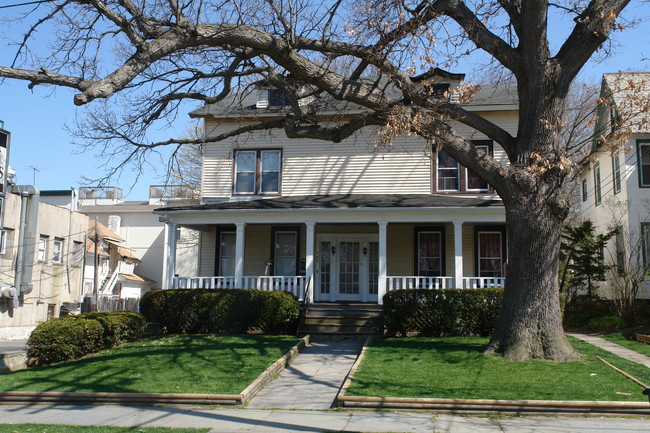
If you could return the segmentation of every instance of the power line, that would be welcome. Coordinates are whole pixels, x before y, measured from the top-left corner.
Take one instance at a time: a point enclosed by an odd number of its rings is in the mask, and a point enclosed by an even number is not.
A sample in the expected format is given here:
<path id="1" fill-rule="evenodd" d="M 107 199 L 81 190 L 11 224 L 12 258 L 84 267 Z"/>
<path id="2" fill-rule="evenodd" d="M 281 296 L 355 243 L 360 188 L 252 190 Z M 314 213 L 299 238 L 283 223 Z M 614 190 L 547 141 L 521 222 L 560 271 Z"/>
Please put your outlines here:
<path id="1" fill-rule="evenodd" d="M 4 9 L 9 8 L 18 7 L 36 4 L 48 3 L 54 1 L 52 0 L 33 0 L 35 1 L 26 2 L 0 6 L 0 9 Z"/>

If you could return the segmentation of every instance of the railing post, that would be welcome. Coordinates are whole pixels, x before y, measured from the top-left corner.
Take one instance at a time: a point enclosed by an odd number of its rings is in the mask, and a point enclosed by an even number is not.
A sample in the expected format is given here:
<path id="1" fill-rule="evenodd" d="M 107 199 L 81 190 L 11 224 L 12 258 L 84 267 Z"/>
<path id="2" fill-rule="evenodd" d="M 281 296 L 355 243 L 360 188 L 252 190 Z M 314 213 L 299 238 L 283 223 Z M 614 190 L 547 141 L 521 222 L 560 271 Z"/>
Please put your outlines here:
<path id="1" fill-rule="evenodd" d="M 173 287 L 173 280 L 175 273 L 175 260 L 176 252 L 177 230 L 177 225 L 174 223 L 166 223 L 165 240 L 165 249 L 163 259 L 163 267 L 165 270 L 163 277 L 162 287 L 165 289 L 169 289 Z"/>
<path id="2" fill-rule="evenodd" d="M 378 222 L 379 228 L 379 249 L 378 278 L 379 278 L 378 285 L 378 303 L 383 305 L 383 297 L 386 292 L 387 263 L 387 222 L 383 221 Z"/>
<path id="3" fill-rule="evenodd" d="M 306 281 L 304 287 L 313 287 L 314 263 L 314 251 L 315 247 L 314 245 L 315 241 L 314 237 L 315 229 L 315 222 L 306 222 L 306 240 L 305 273 Z M 303 300 L 305 295 L 303 288 L 298 295 L 299 300 Z M 313 290 L 311 290 L 308 295 L 309 297 L 308 302 L 313 303 Z"/>

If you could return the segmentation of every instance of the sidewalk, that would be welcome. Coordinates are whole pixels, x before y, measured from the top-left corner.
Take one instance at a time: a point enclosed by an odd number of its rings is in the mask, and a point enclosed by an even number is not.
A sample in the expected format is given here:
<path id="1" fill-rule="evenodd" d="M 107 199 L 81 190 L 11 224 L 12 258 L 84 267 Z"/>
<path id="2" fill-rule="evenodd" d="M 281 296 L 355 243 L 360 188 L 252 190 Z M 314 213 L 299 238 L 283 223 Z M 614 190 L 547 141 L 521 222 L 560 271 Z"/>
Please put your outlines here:
<path id="1" fill-rule="evenodd" d="M 253 398 L 247 406 L 251 409 L 275 408 L 288 409 L 328 409 L 334 406 L 336 397 L 347 375 L 361 351 L 365 337 L 328 337 L 314 336 L 310 343 L 280 374 L 278 378 L 272 381 Z"/>
<path id="2" fill-rule="evenodd" d="M 522 417 L 484 418 L 416 412 L 324 411 L 266 410 L 242 409 L 185 409 L 169 407 L 141 408 L 116 406 L 0 406 L 0 423 L 7 424 L 23 423 L 89 425 L 94 426 L 157 426 L 164 427 L 209 428 L 211 433 L 230 433 L 253 432 L 257 433 L 308 432 L 318 433 L 329 431 L 341 432 L 412 433 L 499 433 L 505 432 L 582 433 L 604 432 L 647 433 L 649 420 L 644 419 L 584 417 Z"/>
<path id="3" fill-rule="evenodd" d="M 567 335 L 574 337 L 593 345 L 599 347 L 620 357 L 640 364 L 650 368 L 650 357 L 608 341 L 602 338 L 596 336 L 576 333 L 567 333 Z"/>

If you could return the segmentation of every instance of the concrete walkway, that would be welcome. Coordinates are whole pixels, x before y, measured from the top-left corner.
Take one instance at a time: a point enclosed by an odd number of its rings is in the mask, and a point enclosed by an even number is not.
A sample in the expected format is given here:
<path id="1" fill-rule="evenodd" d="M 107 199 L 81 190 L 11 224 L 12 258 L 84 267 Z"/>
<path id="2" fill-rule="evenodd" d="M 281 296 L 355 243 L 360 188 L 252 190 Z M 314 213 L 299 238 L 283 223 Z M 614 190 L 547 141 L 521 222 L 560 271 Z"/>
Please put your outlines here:
<path id="1" fill-rule="evenodd" d="M 311 343 L 280 373 L 279 377 L 271 382 L 252 399 L 246 407 L 253 409 L 276 408 L 285 409 L 328 409 L 334 406 L 336 397 L 347 375 L 361 351 L 365 337 L 318 337 L 312 337 Z"/>
<path id="2" fill-rule="evenodd" d="M 599 347 L 620 357 L 640 364 L 650 368 L 650 357 L 644 355 L 632 350 L 628 349 L 599 337 L 591 335 L 572 333 L 566 333 L 569 335 L 593 345 Z"/>
<path id="3" fill-rule="evenodd" d="M 645 419 L 587 417 L 519 417 L 485 418 L 413 412 L 329 411 L 313 411 L 230 409 L 185 409 L 169 407 L 156 407 L 150 408 L 115 406 L 2 406 L 0 408 L 0 424 L 34 423 L 39 424 L 62 424 L 100 426 L 157 426 L 164 427 L 209 428 L 211 433 L 239 433 L 244 432 L 267 433 L 294 432 L 359 432 L 468 433 L 509 433 L 513 432 L 542 433 L 647 433 L 649 420 Z"/>

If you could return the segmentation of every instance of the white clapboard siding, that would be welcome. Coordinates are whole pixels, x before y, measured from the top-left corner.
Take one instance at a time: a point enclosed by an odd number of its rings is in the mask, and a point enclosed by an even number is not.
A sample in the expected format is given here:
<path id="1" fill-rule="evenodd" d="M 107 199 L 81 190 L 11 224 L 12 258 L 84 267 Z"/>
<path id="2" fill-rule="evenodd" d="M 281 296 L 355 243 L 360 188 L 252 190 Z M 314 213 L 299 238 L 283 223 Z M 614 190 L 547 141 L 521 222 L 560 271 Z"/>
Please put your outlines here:
<path id="1" fill-rule="evenodd" d="M 254 132 L 216 143 L 209 143 L 205 145 L 203 172 L 203 196 L 206 200 L 231 197 L 233 172 L 232 159 L 233 149 L 282 148 L 282 196 L 342 194 L 426 194 L 431 192 L 431 150 L 425 141 L 413 136 L 401 136 L 396 138 L 391 146 L 378 146 L 377 129 L 368 128 L 362 132 L 339 143 L 310 139 L 288 139 L 281 130 Z M 516 132 L 516 118 L 512 112 L 485 113 L 485 117 L 512 133 Z M 206 129 L 210 135 L 222 133 L 239 126 L 239 123 L 219 123 L 209 120 Z M 485 139 L 486 136 L 463 125 L 453 125 L 458 132 L 471 139 Z M 495 145 L 494 156 L 504 162 L 508 159 L 500 146 Z"/>

